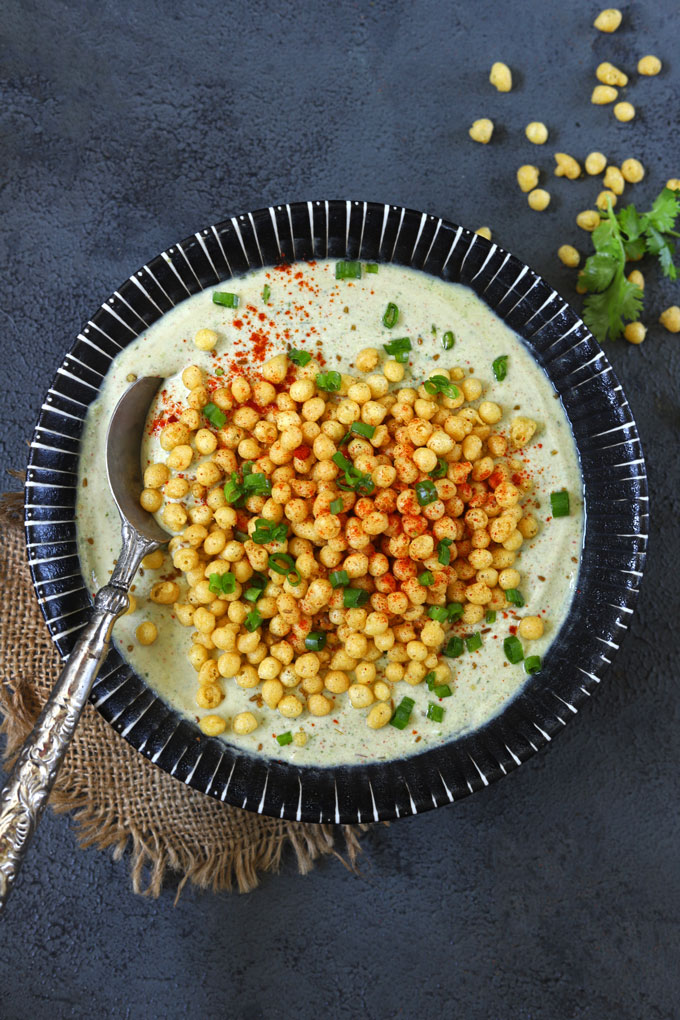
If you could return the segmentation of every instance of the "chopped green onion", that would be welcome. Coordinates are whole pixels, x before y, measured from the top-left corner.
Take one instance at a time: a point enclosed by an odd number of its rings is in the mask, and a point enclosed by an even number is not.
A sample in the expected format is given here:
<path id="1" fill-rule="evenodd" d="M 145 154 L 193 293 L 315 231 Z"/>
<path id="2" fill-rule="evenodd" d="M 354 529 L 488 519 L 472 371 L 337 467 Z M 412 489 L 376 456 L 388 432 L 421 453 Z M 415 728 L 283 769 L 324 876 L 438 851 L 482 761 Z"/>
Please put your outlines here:
<path id="1" fill-rule="evenodd" d="M 395 339 L 383 345 L 385 352 L 392 356 L 396 356 L 397 360 L 401 357 L 405 359 L 400 363 L 405 363 L 408 352 L 412 350 L 411 340 L 407 337 Z"/>
<path id="2" fill-rule="evenodd" d="M 455 658 L 463 654 L 464 650 L 464 645 L 462 640 L 459 636 L 454 636 L 449 639 L 446 646 L 445 646 L 443 654 L 447 657 Z"/>
<path id="3" fill-rule="evenodd" d="M 432 571 L 427 570 L 420 574 L 417 578 L 418 582 L 423 586 L 431 586 L 434 582 L 434 577 Z"/>
<path id="4" fill-rule="evenodd" d="M 440 722 L 443 720 L 444 712 L 444 707 L 433 703 L 428 703 L 427 718 L 436 722 Z"/>
<path id="5" fill-rule="evenodd" d="M 262 300 L 265 305 L 268 303 L 271 295 L 271 289 L 269 285 L 265 284 L 263 288 L 262 295 Z"/>
<path id="6" fill-rule="evenodd" d="M 263 619 L 261 614 L 257 609 L 253 609 L 246 617 L 244 623 L 247 630 L 252 633 L 254 631 L 259 627 Z"/>
<path id="7" fill-rule="evenodd" d="M 447 605 L 447 609 L 448 615 L 449 620 L 453 621 L 462 615 L 463 609 L 463 604 L 456 602 L 454 602 Z"/>
<path id="8" fill-rule="evenodd" d="M 438 458 L 436 467 L 428 473 L 431 478 L 438 479 L 445 477 L 448 470 L 448 464 L 444 458 Z"/>
<path id="9" fill-rule="evenodd" d="M 437 551 L 439 563 L 445 566 L 450 565 L 450 547 L 453 543 L 453 539 L 445 538 L 438 543 Z"/>
<path id="10" fill-rule="evenodd" d="M 263 545 L 272 542 L 281 542 L 285 541 L 288 533 L 288 526 L 284 523 L 276 523 L 263 518 L 258 518 L 255 522 L 255 530 L 251 536 L 252 541 L 256 544 Z"/>
<path id="11" fill-rule="evenodd" d="M 309 352 L 293 349 L 287 353 L 289 360 L 299 367 L 303 367 L 311 361 L 311 355 Z"/>
<path id="12" fill-rule="evenodd" d="M 357 261 L 340 261 L 336 263 L 335 271 L 336 279 L 361 279 L 361 262 Z"/>
<path id="13" fill-rule="evenodd" d="M 349 584 L 349 576 L 346 570 L 332 571 L 329 576 L 329 581 L 334 589 L 340 587 L 345 586 Z"/>
<path id="14" fill-rule="evenodd" d="M 343 604 L 345 608 L 355 608 L 365 604 L 368 601 L 369 595 L 366 590 L 358 588 L 346 587 L 343 592 Z"/>
<path id="15" fill-rule="evenodd" d="M 361 494 L 363 493 L 368 494 L 372 492 L 375 487 L 375 483 L 369 474 L 360 472 L 342 453 L 338 451 L 332 457 L 333 462 L 344 471 L 344 483 L 339 481 L 336 483 L 342 488 L 354 490 Z"/>
<path id="16" fill-rule="evenodd" d="M 415 484 L 415 489 L 417 500 L 420 506 L 426 506 L 438 499 L 438 495 L 437 490 L 433 482 L 429 480 L 423 480 Z"/>
<path id="17" fill-rule="evenodd" d="M 437 682 L 437 676 L 435 671 L 429 671 L 424 678 L 424 682 L 425 682 L 429 690 L 432 690 Z"/>
<path id="18" fill-rule="evenodd" d="M 519 663 L 524 657 L 522 646 L 520 641 L 514 634 L 504 639 L 504 649 L 505 655 L 509 662 L 513 664 Z"/>
<path id="19" fill-rule="evenodd" d="M 403 697 L 396 709 L 389 723 L 396 728 L 400 729 L 404 729 L 407 725 L 409 721 L 411 713 L 415 703 L 413 699 L 409 697 Z"/>
<path id="20" fill-rule="evenodd" d="M 207 403 L 203 408 L 203 414 L 210 422 L 214 426 L 219 429 L 223 427 L 227 419 L 225 414 L 213 403 Z"/>
<path id="21" fill-rule="evenodd" d="M 389 301 L 382 319 L 383 325 L 387 328 L 393 328 L 397 323 L 399 315 L 399 310 L 397 305 Z"/>
<path id="22" fill-rule="evenodd" d="M 362 422 L 353 422 L 350 428 L 350 432 L 357 433 L 365 438 L 370 439 L 374 436 L 376 427 Z"/>
<path id="23" fill-rule="evenodd" d="M 223 292 L 215 291 L 212 295 L 212 302 L 225 307 L 234 308 L 238 307 L 239 302 L 239 298 L 237 294 L 230 292 Z"/>
<path id="24" fill-rule="evenodd" d="M 472 652 L 482 647 L 482 640 L 480 632 L 476 632 L 465 638 L 465 642 L 468 652 Z"/>
<path id="25" fill-rule="evenodd" d="M 526 658 L 524 664 L 525 672 L 528 674 L 533 674 L 537 672 L 541 669 L 541 656 L 533 655 Z"/>
<path id="26" fill-rule="evenodd" d="M 488 624 L 492 624 L 496 622 L 496 610 L 487 610 L 485 618 L 485 622 Z"/>
<path id="27" fill-rule="evenodd" d="M 221 367 L 217 367 L 215 370 L 214 374 L 220 377 L 224 375 L 224 369 Z"/>
<path id="28" fill-rule="evenodd" d="M 408 364 L 408 353 L 405 351 L 399 351 L 395 356 L 395 361 L 400 364 Z"/>
<path id="29" fill-rule="evenodd" d="M 290 586 L 297 587 L 301 582 L 301 575 L 298 569 L 295 567 L 286 575 L 286 579 Z"/>
<path id="30" fill-rule="evenodd" d="M 507 371 L 508 355 L 501 355 L 492 362 L 492 368 L 497 381 L 503 381 L 507 375 Z"/>
<path id="31" fill-rule="evenodd" d="M 229 480 L 227 480 L 223 487 L 225 499 L 228 504 L 235 504 L 243 495 L 243 486 L 241 480 L 236 472 L 232 472 Z"/>
<path id="32" fill-rule="evenodd" d="M 508 601 L 520 608 L 524 606 L 524 599 L 521 593 L 518 589 L 511 588 L 505 590 L 505 596 Z"/>
<path id="33" fill-rule="evenodd" d="M 209 575 L 209 591 L 215 594 L 232 594 L 235 590 L 236 579 L 233 574 L 226 572 L 221 574 L 215 573 Z"/>
<path id="34" fill-rule="evenodd" d="M 379 272 L 379 268 L 378 264 L 370 263 L 366 263 L 365 268 L 367 273 L 376 274 Z"/>
<path id="35" fill-rule="evenodd" d="M 429 394 L 433 395 L 437 393 L 441 393 L 445 396 L 453 400 L 459 396 L 459 389 L 445 377 L 441 375 L 434 375 L 424 382 L 424 388 Z"/>
<path id="36" fill-rule="evenodd" d="M 448 684 L 444 684 L 433 687 L 433 693 L 439 698 L 443 698 L 451 696 L 452 694 L 451 688 Z"/>
<path id="37" fill-rule="evenodd" d="M 247 495 L 271 495 L 271 481 L 262 473 L 252 473 L 252 465 L 248 472 L 246 472 L 246 465 L 252 462 L 247 462 L 243 466 L 243 486 L 244 490 Z"/>
<path id="38" fill-rule="evenodd" d="M 316 376 L 315 383 L 318 388 L 328 392 L 336 392 L 340 389 L 342 381 L 340 372 L 331 370 L 325 373 L 321 373 Z"/>
<path id="39" fill-rule="evenodd" d="M 280 575 L 286 575 L 296 567 L 292 556 L 288 554 L 278 552 L 269 554 L 268 563 L 268 567 Z"/>
<path id="40" fill-rule="evenodd" d="M 331 501 L 330 506 L 330 512 L 336 515 L 343 511 L 344 505 L 342 498 L 338 498 Z"/>
<path id="41" fill-rule="evenodd" d="M 442 345 L 445 350 L 448 350 L 452 349 L 455 343 L 455 337 L 452 331 L 446 331 L 442 337 Z"/>
<path id="42" fill-rule="evenodd" d="M 304 641 L 305 647 L 310 651 L 320 651 L 325 647 L 327 639 L 326 633 L 322 631 L 309 632 Z"/>
<path id="43" fill-rule="evenodd" d="M 293 737 L 291 731 L 285 731 L 287 732 L 277 735 L 276 740 L 280 746 L 284 746 L 289 744 L 293 742 Z"/>
<path id="44" fill-rule="evenodd" d="M 570 515 L 569 495 L 566 490 L 561 490 L 550 493 L 550 498 L 552 513 L 552 517 L 561 517 Z"/>
<path id="45" fill-rule="evenodd" d="M 441 623 L 452 622 L 462 615 L 463 607 L 461 603 L 454 602 L 444 606 L 429 606 L 428 613 L 429 618 Z"/>

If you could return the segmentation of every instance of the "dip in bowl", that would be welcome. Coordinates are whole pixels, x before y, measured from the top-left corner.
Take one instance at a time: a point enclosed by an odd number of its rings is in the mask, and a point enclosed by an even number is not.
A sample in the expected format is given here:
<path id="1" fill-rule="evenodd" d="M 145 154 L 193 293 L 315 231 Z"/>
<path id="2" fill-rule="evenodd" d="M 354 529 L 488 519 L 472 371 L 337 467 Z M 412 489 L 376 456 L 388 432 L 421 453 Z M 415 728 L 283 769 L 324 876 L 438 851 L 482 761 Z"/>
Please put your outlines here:
<path id="1" fill-rule="evenodd" d="M 166 376 L 140 455 L 150 474 L 149 505 L 175 534 L 168 557 L 148 564 L 136 585 L 137 608 L 116 628 L 117 650 L 94 691 L 95 704 L 141 752 L 193 786 L 240 805 L 295 818 L 338 821 L 391 817 L 450 801 L 505 773 L 553 736 L 597 682 L 631 606 L 641 569 L 644 474 L 634 423 L 604 357 L 574 313 L 532 272 L 486 240 L 422 214 L 362 203 L 309 203 L 236 218 L 171 249 L 137 274 L 87 327 L 59 378 L 73 388 L 77 376 L 98 392 L 48 398 L 46 412 L 86 423 L 79 457 L 75 537 L 85 584 L 56 587 L 50 602 L 76 599 L 73 633 L 91 590 L 106 579 L 118 542 L 116 516 L 98 466 L 103 433 L 113 406 L 132 375 Z M 175 448 L 167 438 L 184 414 L 190 458 L 162 477 Z M 247 473 L 279 489 L 250 504 L 242 487 Z M 302 581 L 302 623 L 276 610 L 276 592 L 293 605 Z M 84 372 L 87 362 L 103 364 L 97 350 L 110 362 L 99 387 Z M 283 459 L 275 453 L 302 426 L 302 444 Z M 304 604 L 307 588 L 326 597 L 318 607 Z M 230 445 L 234 417 L 248 426 Z M 251 396 L 270 377 L 265 404 Z M 507 538 L 499 523 L 517 514 Z M 359 490 L 352 484 L 365 475 L 373 487 Z M 224 575 L 239 589 L 219 591 Z M 278 589 L 281 564 L 292 569 Z M 266 534 L 267 520 L 286 534 Z"/>

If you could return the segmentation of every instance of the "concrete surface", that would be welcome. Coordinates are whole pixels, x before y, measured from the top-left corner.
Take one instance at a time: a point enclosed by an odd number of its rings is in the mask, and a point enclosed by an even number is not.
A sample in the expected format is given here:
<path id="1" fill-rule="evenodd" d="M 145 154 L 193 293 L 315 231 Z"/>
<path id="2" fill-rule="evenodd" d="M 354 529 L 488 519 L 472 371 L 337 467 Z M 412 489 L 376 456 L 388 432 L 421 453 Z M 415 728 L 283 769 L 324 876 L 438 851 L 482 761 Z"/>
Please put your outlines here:
<path id="1" fill-rule="evenodd" d="M 355 197 L 410 204 L 475 227 L 488 223 L 496 236 L 571 299 L 574 277 L 554 256 L 559 243 L 588 244 L 573 218 L 598 192 L 594 181 L 556 181 L 551 172 L 553 150 L 641 157 L 649 172 L 627 195 L 646 207 L 669 176 L 680 176 L 676 0 L 624 4 L 625 25 L 611 37 L 590 28 L 598 6 L 587 2 L 394 0 L 320 2 L 104 0 L 6 0 L 3 19 L 0 329 L 5 380 L 0 469 L 22 468 L 39 401 L 66 346 L 95 307 L 140 264 L 179 238 L 226 215 L 278 201 L 316 197 Z M 601 691 L 550 749 L 493 788 L 449 809 L 377 829 L 365 839 L 360 877 L 330 859 L 302 879 L 289 862 L 250 896 L 185 893 L 174 909 L 172 887 L 156 902 L 132 896 L 126 864 L 97 851 L 79 851 L 67 818 L 46 817 L 0 930 L 0 1018 L 50 1020 L 56 1017 L 406 1018 L 427 1014 L 466 1020 L 659 1020 L 680 1015 L 679 947 L 677 613 L 677 467 L 679 339 L 653 326 L 641 349 L 620 342 L 607 348 L 627 391 L 644 438 L 654 499 L 651 556 L 639 614 Z M 595 65 L 606 58 L 632 71 L 639 56 L 651 52 L 665 60 L 661 77 L 632 82 L 627 92 L 640 112 L 629 126 L 589 102 Z M 554 198 L 547 213 L 531 213 L 513 177 L 522 162 L 539 162 Z M 499 96 L 486 81 L 494 59 L 505 59 L 515 71 L 516 91 Z M 679 292 L 648 273 L 649 322 Z M 482 115 L 498 123 L 491 146 L 474 145 L 467 137 L 468 125 Z M 542 149 L 527 144 L 522 127 L 533 119 L 546 120 L 552 137 Z"/>

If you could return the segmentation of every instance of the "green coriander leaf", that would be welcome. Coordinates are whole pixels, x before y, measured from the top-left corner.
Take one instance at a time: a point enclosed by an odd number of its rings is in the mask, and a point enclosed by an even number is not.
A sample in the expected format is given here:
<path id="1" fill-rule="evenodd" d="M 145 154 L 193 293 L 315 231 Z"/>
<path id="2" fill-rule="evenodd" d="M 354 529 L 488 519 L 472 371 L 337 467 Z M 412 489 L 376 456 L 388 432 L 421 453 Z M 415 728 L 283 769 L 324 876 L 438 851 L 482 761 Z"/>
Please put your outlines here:
<path id="1" fill-rule="evenodd" d="M 680 212 L 680 196 L 674 191 L 664 188 L 654 202 L 651 211 L 646 215 L 647 224 L 664 234 L 673 230 L 676 218 Z"/>
<path id="2" fill-rule="evenodd" d="M 658 257 L 664 275 L 673 280 L 677 278 L 677 271 L 673 261 L 673 256 L 675 248 L 674 244 L 668 240 L 658 231 L 654 227 L 648 226 L 645 232 L 646 246 L 649 253 Z"/>
<path id="3" fill-rule="evenodd" d="M 641 314 L 643 301 L 643 293 L 639 286 L 630 282 L 623 277 L 619 282 L 619 299 L 621 314 L 624 318 L 633 321 L 637 320 Z"/>
<path id="4" fill-rule="evenodd" d="M 644 229 L 644 225 L 643 221 L 634 205 L 632 204 L 620 210 L 617 218 L 621 231 L 625 234 L 629 242 L 635 241 L 640 235 Z"/>
<path id="5" fill-rule="evenodd" d="M 583 269 L 579 275 L 579 283 L 591 292 L 600 292 L 606 290 L 616 273 L 618 259 L 607 253 L 598 252 L 588 258 Z"/>

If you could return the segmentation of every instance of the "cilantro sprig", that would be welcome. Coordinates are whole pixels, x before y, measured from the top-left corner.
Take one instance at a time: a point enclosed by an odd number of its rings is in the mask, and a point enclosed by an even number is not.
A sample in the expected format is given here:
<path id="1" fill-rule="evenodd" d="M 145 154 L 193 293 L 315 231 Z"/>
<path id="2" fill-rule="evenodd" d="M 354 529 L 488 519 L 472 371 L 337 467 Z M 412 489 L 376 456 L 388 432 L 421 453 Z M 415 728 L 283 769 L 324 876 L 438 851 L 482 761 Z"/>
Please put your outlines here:
<path id="1" fill-rule="evenodd" d="M 663 274 L 673 280 L 677 279 L 677 268 L 674 263 L 675 244 L 672 239 L 680 236 L 674 229 L 680 210 L 680 192 L 664 188 L 647 213 L 641 213 L 631 204 L 615 214 L 609 199 L 606 210 L 601 215 L 601 224 L 591 233 L 595 252 L 588 258 L 578 278 L 581 287 L 587 294 L 584 304 L 584 320 L 598 341 L 602 342 L 608 337 L 615 339 L 623 333 L 625 321 L 636 321 L 642 312 L 643 294 L 641 288 L 627 279 L 625 273 L 626 261 L 636 261 L 646 255 L 656 256 L 659 260 Z"/>

